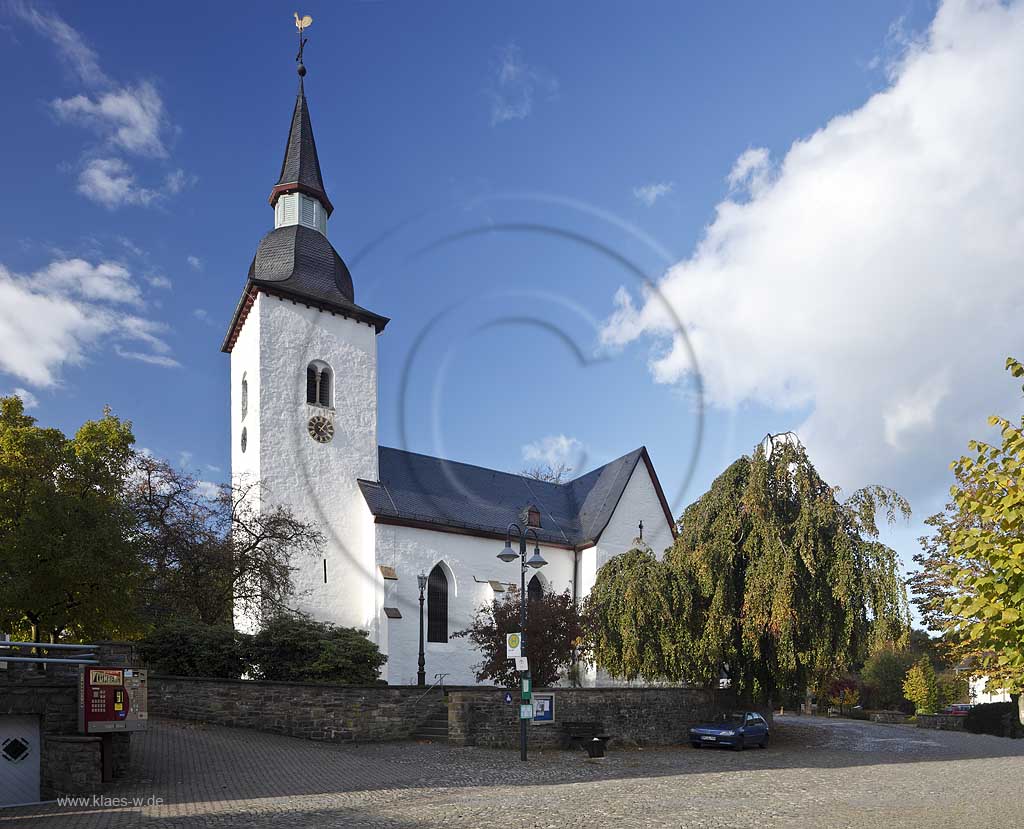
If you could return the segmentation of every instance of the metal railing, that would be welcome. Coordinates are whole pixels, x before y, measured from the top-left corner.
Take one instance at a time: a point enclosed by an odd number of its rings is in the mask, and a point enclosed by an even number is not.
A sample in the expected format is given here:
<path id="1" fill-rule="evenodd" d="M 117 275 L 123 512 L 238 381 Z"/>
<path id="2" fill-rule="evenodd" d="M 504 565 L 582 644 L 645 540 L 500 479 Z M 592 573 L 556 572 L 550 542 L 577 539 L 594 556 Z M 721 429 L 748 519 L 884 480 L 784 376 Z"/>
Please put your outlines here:
<path id="1" fill-rule="evenodd" d="M 442 695 L 444 695 L 444 680 L 450 673 L 439 673 L 435 675 L 435 682 L 420 696 L 413 702 L 413 708 L 417 707 L 419 703 L 435 689 L 440 686 Z"/>
<path id="2" fill-rule="evenodd" d="M 96 652 L 99 646 L 86 644 L 23 642 L 0 639 L 0 665 L 7 662 L 43 664 L 99 664 Z M 34 649 L 38 651 L 69 651 L 80 652 L 64 657 L 36 656 L 11 656 L 2 652 L 8 649 Z"/>

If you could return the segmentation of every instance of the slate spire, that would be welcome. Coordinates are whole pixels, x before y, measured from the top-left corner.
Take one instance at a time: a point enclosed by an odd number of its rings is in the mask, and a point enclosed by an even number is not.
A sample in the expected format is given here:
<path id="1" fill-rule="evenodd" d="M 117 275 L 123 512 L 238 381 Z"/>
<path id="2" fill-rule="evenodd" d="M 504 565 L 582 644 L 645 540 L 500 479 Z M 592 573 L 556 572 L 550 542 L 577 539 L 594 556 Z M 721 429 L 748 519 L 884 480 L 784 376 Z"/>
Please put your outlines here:
<path id="1" fill-rule="evenodd" d="M 319 200 L 323 205 L 329 217 L 333 209 L 325 191 L 307 103 L 304 91 L 305 66 L 299 63 L 299 86 L 287 143 L 279 179 L 272 191 L 270 198 L 271 205 L 275 205 L 279 196 L 290 192 L 301 192 Z"/>

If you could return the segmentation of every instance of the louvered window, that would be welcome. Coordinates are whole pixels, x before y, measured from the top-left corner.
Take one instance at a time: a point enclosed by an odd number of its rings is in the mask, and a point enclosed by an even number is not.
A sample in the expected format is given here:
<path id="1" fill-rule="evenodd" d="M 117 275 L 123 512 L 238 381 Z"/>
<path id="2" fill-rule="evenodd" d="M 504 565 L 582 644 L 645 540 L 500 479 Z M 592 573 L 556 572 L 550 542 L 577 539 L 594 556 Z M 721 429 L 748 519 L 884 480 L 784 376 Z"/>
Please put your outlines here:
<path id="1" fill-rule="evenodd" d="M 314 200 L 303 196 L 301 199 L 301 223 L 310 227 L 315 227 L 315 204 Z"/>
<path id="2" fill-rule="evenodd" d="M 448 642 L 448 581 L 444 571 L 440 565 L 436 565 L 430 573 L 428 578 L 427 597 L 428 623 L 427 638 L 428 642 Z"/>
<path id="3" fill-rule="evenodd" d="M 318 384 L 318 370 L 313 366 L 308 366 L 306 377 L 307 383 L 306 396 L 308 404 L 316 405 L 318 400 L 317 388 Z"/>
<path id="4" fill-rule="evenodd" d="M 321 369 L 319 376 L 319 380 L 318 401 L 321 406 L 329 407 L 331 404 L 331 374 L 329 369 Z"/>
<path id="5" fill-rule="evenodd" d="M 534 575 L 529 582 L 527 586 L 527 596 L 530 603 L 541 600 L 543 596 L 543 586 L 538 576 Z"/>
<path id="6" fill-rule="evenodd" d="M 282 196 L 280 201 L 283 206 L 282 221 L 282 225 L 293 224 L 296 222 L 296 196 Z"/>

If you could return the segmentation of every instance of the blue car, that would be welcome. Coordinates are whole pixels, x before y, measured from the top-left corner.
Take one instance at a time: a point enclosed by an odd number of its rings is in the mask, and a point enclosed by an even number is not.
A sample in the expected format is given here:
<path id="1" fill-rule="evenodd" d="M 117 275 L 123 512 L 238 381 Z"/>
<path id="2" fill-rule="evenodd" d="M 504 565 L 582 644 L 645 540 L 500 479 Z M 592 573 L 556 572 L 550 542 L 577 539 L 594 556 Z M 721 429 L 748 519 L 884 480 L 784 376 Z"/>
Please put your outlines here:
<path id="1" fill-rule="evenodd" d="M 734 712 L 721 715 L 713 721 L 696 725 L 690 728 L 689 734 L 691 743 L 695 749 L 704 746 L 727 746 L 739 751 L 748 746 L 756 745 L 764 749 L 770 741 L 770 728 L 764 718 L 757 712 Z"/>

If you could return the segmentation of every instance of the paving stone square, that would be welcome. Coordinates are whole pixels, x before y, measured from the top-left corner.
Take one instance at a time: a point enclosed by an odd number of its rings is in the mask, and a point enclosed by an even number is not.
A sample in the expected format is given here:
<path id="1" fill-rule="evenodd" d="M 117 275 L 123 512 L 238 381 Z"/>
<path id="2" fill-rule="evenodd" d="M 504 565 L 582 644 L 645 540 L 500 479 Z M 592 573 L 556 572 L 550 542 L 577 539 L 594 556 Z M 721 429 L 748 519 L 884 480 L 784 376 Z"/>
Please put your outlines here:
<path id="1" fill-rule="evenodd" d="M 777 718 L 776 740 L 770 748 L 735 752 L 717 749 L 613 749 L 604 760 L 592 761 L 580 752 L 536 751 L 524 765 L 516 752 L 408 742 L 367 745 L 327 744 L 245 730 L 158 719 L 135 743 L 130 777 L 111 787 L 105 797 L 126 799 L 105 806 L 48 804 L 35 807 L 0 810 L 0 828 L 95 829 L 102 827 L 243 827 L 247 829 L 278 827 L 710 827 L 983 827 L 1019 825 L 1021 815 L 1020 794 L 1024 773 L 1024 741 L 851 721 L 787 716 Z"/>

